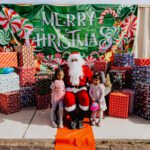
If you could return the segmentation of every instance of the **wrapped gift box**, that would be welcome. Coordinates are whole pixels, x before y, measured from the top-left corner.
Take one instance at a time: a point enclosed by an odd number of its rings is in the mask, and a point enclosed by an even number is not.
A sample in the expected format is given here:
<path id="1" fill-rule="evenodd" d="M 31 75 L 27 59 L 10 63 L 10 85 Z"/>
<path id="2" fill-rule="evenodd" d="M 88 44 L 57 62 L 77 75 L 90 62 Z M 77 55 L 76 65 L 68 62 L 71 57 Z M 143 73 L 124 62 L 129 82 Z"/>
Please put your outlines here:
<path id="1" fill-rule="evenodd" d="M 35 86 L 30 86 L 28 87 L 21 87 L 20 91 L 21 99 L 21 107 L 24 107 L 31 106 L 35 105 Z"/>
<path id="2" fill-rule="evenodd" d="M 150 58 L 135 58 L 134 61 L 135 65 L 138 66 L 150 66 Z"/>
<path id="3" fill-rule="evenodd" d="M 20 76 L 28 75 L 32 76 L 36 76 L 35 75 L 36 72 L 35 67 L 30 68 L 18 67 L 16 70 L 16 71 L 19 75 Z"/>
<path id="4" fill-rule="evenodd" d="M 36 72 L 36 80 L 38 81 L 40 79 L 51 79 L 52 80 L 54 76 L 54 72 Z"/>
<path id="5" fill-rule="evenodd" d="M 5 74 L 0 74 L 0 93 L 3 93 L 12 91 L 16 91 L 20 90 L 19 81 L 19 77 L 16 73 L 12 72 L 13 73 Z"/>
<path id="6" fill-rule="evenodd" d="M 16 52 L 0 52 L 0 67 L 18 67 L 17 54 Z"/>
<path id="7" fill-rule="evenodd" d="M 33 54 L 34 50 L 34 49 L 31 45 L 30 47 L 26 46 L 17 46 L 19 47 L 15 47 L 15 48 L 18 53 L 18 61 L 19 67 L 23 67 L 28 68 L 29 67 L 30 68 L 35 67 L 34 56 L 34 52 Z"/>
<path id="8" fill-rule="evenodd" d="M 108 67 L 108 63 L 105 61 L 95 61 L 94 66 L 94 71 L 100 72 L 101 71 L 106 72 Z"/>
<path id="9" fill-rule="evenodd" d="M 127 94 L 123 92 L 113 92 L 110 94 L 109 101 L 109 115 L 115 117 L 123 118 L 127 118 L 128 117 L 129 105 L 129 98 L 130 98 L 129 94 Z"/>
<path id="10" fill-rule="evenodd" d="M 134 66 L 134 54 L 128 53 L 118 53 L 114 55 L 114 66 Z"/>
<path id="11" fill-rule="evenodd" d="M 36 93 L 38 93 L 40 95 L 44 95 L 50 93 L 50 86 L 52 82 L 52 79 L 54 75 L 52 72 L 46 72 L 48 73 L 44 72 L 46 73 L 42 72 L 40 72 L 36 74 Z"/>
<path id="12" fill-rule="evenodd" d="M 129 93 L 130 99 L 129 107 L 129 111 L 130 115 L 132 112 L 133 114 L 134 106 L 135 92 L 135 90 L 129 89 L 125 89 L 121 91 L 125 93 L 125 91 L 128 95 Z"/>
<path id="13" fill-rule="evenodd" d="M 122 70 L 110 70 L 110 72 L 109 72 L 112 85 L 112 89 L 115 90 L 122 90 L 123 88 L 123 86 L 124 88 L 126 84 L 125 80 L 126 82 L 126 71 Z"/>
<path id="14" fill-rule="evenodd" d="M 150 66 L 137 66 L 135 67 L 134 68 L 132 74 L 132 78 L 133 82 L 131 83 L 133 83 L 133 87 L 135 87 L 135 82 L 138 81 L 142 82 L 146 82 L 150 83 Z"/>
<path id="15" fill-rule="evenodd" d="M 132 68 L 134 67 L 126 66 L 128 67 L 123 67 L 111 66 L 111 70 L 127 70 L 125 71 L 130 70 L 134 69 Z"/>
<path id="16" fill-rule="evenodd" d="M 135 87 L 135 107 L 134 112 L 138 115 L 148 120 L 150 120 L 150 83 L 136 82 Z"/>
<path id="17" fill-rule="evenodd" d="M 17 112 L 21 110 L 20 99 L 20 95 L 19 91 L 14 91 L 16 92 L 9 92 L 2 94 L 0 94 L 0 111 L 3 113 L 8 114 Z"/>
<path id="18" fill-rule="evenodd" d="M 121 67 L 111 66 L 111 70 L 117 70 L 121 71 L 119 70 L 126 71 L 125 74 L 125 83 L 124 88 L 131 88 L 132 86 L 132 73 L 133 67 L 128 66 L 126 67 Z"/>
<path id="19" fill-rule="evenodd" d="M 23 68 L 21 67 L 17 69 L 17 72 L 20 77 L 20 86 L 23 87 L 31 86 L 35 85 L 36 81 L 35 76 L 35 68 Z"/>
<path id="20" fill-rule="evenodd" d="M 44 95 L 36 95 L 36 109 L 47 109 L 50 103 L 51 96 L 49 95 L 51 94 L 48 94 Z"/>

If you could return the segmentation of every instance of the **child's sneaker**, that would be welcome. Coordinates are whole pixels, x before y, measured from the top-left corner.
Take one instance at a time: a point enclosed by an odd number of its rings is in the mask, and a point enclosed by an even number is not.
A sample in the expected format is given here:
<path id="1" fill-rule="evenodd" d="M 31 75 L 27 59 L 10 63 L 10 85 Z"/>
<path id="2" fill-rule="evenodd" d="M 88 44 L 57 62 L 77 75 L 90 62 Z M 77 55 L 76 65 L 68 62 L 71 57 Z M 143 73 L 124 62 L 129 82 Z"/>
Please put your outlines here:
<path id="1" fill-rule="evenodd" d="M 63 122 L 60 122 L 59 124 L 59 128 L 63 128 Z"/>
<path id="2" fill-rule="evenodd" d="M 56 121 L 51 121 L 51 124 L 53 128 L 57 128 L 57 126 L 55 122 Z"/>
<path id="3" fill-rule="evenodd" d="M 95 126 L 95 120 L 92 120 L 91 123 L 92 126 Z"/>

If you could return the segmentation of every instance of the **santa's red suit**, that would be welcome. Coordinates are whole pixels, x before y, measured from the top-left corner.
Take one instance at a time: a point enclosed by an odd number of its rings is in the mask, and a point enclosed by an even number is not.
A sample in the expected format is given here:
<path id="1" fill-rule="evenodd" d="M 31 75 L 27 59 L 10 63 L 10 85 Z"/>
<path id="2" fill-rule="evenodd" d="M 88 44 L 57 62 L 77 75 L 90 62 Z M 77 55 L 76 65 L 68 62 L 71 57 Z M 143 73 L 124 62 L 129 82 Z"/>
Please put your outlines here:
<path id="1" fill-rule="evenodd" d="M 90 100 L 89 95 L 87 91 L 87 86 L 86 84 L 91 81 L 93 73 L 92 72 L 88 66 L 85 66 L 83 63 L 82 68 L 83 75 L 79 77 L 79 83 L 78 85 L 72 84 L 70 75 L 69 74 L 69 69 L 68 65 L 64 67 L 65 76 L 64 80 L 65 80 L 66 87 L 65 102 L 65 108 L 67 112 L 71 112 L 75 110 L 76 109 L 76 105 L 78 102 L 80 110 L 87 111 L 89 108 L 89 104 Z M 70 59 L 78 59 L 78 56 L 76 55 L 72 56 L 74 57 L 70 57 Z"/>

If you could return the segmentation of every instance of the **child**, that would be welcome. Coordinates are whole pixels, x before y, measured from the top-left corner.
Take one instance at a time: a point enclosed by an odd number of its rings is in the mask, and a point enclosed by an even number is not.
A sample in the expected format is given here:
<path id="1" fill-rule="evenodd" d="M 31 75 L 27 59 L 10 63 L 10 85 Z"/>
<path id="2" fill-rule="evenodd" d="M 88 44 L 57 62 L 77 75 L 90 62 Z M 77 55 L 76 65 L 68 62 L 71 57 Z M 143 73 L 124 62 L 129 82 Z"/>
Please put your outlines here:
<path id="1" fill-rule="evenodd" d="M 52 92 L 52 97 L 51 101 L 52 105 L 51 112 L 51 123 L 54 128 L 56 128 L 57 127 L 56 120 L 56 115 L 55 113 L 57 105 L 59 105 L 59 110 L 58 115 L 59 119 L 59 123 L 58 127 L 60 128 L 63 128 L 63 101 L 65 93 L 65 87 L 63 79 L 64 78 L 64 74 L 63 70 L 59 69 L 57 69 L 56 72 L 55 77 L 55 81 L 53 82 L 51 86 Z"/>
<path id="2" fill-rule="evenodd" d="M 100 126 L 102 118 L 103 118 L 103 110 L 104 112 L 107 108 L 105 100 L 105 87 L 103 83 L 102 82 L 102 78 L 99 73 L 95 72 L 97 73 L 94 73 L 92 80 L 92 83 L 90 87 L 89 93 L 92 100 L 92 104 L 91 107 L 93 120 L 91 120 L 92 125 L 94 126 L 96 122 L 96 117 L 99 112 L 99 118 L 97 124 L 99 126 Z"/>

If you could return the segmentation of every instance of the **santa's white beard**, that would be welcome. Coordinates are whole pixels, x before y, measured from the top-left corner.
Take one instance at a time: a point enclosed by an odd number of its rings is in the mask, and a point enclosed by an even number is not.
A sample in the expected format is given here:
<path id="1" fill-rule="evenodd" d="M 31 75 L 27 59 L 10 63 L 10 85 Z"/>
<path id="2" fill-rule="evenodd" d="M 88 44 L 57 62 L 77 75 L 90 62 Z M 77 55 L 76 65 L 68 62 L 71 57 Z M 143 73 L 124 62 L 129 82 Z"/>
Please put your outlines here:
<path id="1" fill-rule="evenodd" d="M 67 65 L 69 66 L 69 70 L 70 82 L 71 82 L 73 86 L 78 85 L 79 85 L 80 81 L 80 77 L 84 76 L 83 75 L 83 71 L 82 66 L 83 64 L 79 62 L 71 62 Z"/>

